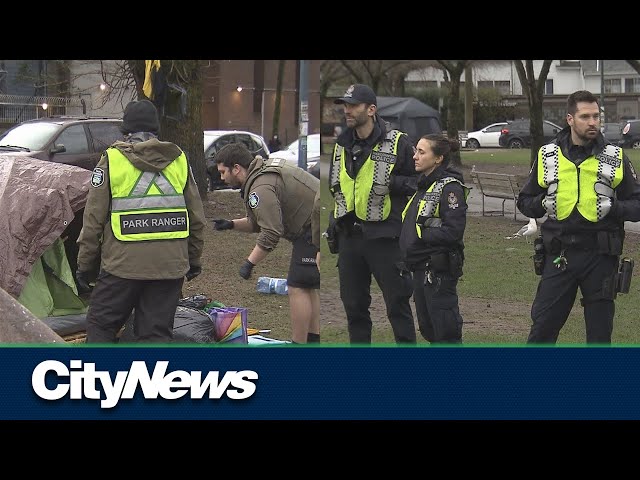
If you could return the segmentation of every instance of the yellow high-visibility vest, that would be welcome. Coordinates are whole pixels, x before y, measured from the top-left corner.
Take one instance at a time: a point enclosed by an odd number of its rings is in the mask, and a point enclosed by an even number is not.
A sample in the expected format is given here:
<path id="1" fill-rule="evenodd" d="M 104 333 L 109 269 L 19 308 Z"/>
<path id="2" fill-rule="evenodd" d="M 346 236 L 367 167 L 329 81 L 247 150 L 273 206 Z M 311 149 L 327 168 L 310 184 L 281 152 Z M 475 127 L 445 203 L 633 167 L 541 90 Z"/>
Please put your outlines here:
<path id="1" fill-rule="evenodd" d="M 604 150 L 596 156 L 590 156 L 577 165 L 565 157 L 557 144 L 552 143 L 543 146 L 538 153 L 538 168 L 537 172 L 538 184 L 543 188 L 548 188 L 550 184 L 557 182 L 557 191 L 552 195 L 546 195 L 542 202 L 550 218 L 560 220 L 566 219 L 576 207 L 585 220 L 596 222 L 603 218 L 609 213 L 612 203 L 610 198 L 604 195 L 598 194 L 596 184 L 603 184 L 613 189 L 619 185 L 623 178 L 623 152 L 621 148 L 610 144 L 605 146 Z"/>
<path id="2" fill-rule="evenodd" d="M 349 176 L 345 164 L 345 154 L 343 146 L 336 144 L 334 150 L 330 188 L 334 196 L 335 201 L 334 218 L 339 218 L 354 210 L 357 217 L 366 221 L 383 221 L 387 219 L 390 213 L 391 205 L 389 190 L 391 172 L 393 171 L 397 158 L 397 148 L 400 137 L 405 134 L 397 130 L 390 130 L 386 136 L 386 140 L 375 145 L 370 154 L 358 172 L 355 179 Z"/>
<path id="3" fill-rule="evenodd" d="M 106 152 L 108 156 L 110 185 L 112 198 L 111 207 L 111 225 L 115 238 L 122 241 L 136 241 L 159 240 L 186 238 L 189 234 L 189 219 L 183 192 L 188 180 L 188 164 L 184 152 L 160 172 L 146 172 L 136 168 L 117 148 L 109 148 Z"/>
<path id="4" fill-rule="evenodd" d="M 446 184 L 453 182 L 457 182 L 462 186 L 464 194 L 465 202 L 468 197 L 470 189 L 457 179 L 453 177 L 444 177 L 434 182 L 428 188 L 419 202 L 415 221 L 418 238 L 422 238 L 422 227 L 440 227 L 442 222 L 439 215 L 439 207 L 443 189 Z M 402 213 L 402 220 L 404 221 L 407 212 L 416 194 L 414 194 L 408 202 Z"/>

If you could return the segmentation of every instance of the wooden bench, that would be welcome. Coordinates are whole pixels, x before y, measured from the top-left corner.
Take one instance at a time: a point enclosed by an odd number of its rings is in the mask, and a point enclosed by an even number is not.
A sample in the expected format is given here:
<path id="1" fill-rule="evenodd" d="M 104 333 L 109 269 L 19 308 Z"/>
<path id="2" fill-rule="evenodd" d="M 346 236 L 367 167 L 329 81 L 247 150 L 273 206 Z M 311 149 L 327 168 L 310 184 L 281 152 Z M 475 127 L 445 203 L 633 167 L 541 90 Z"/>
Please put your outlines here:
<path id="1" fill-rule="evenodd" d="M 518 211 L 517 206 L 517 201 L 520 190 L 528 177 L 525 176 L 510 174 L 477 171 L 474 166 L 471 172 L 472 179 L 482 195 L 482 216 L 491 216 L 499 213 L 504 216 L 505 212 L 504 205 L 507 200 L 513 200 L 514 204 L 514 220 L 517 220 L 516 216 Z M 502 199 L 502 210 L 485 210 L 485 197 Z"/>

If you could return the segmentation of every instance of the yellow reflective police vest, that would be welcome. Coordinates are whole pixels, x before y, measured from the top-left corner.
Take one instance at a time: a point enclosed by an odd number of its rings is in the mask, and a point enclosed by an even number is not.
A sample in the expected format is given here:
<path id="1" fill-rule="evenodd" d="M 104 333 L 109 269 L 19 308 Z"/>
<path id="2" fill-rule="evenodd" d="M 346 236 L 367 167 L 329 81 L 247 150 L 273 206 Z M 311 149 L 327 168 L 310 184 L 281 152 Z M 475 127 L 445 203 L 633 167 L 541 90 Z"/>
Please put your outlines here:
<path id="1" fill-rule="evenodd" d="M 117 148 L 109 148 L 106 152 L 108 156 L 110 185 L 112 198 L 111 207 L 111 226 L 116 239 L 123 241 L 163 240 L 185 238 L 189 236 L 189 219 L 183 192 L 188 179 L 188 164 L 184 152 L 160 172 L 146 172 L 136 168 Z"/>
<path id="2" fill-rule="evenodd" d="M 387 132 L 385 140 L 376 144 L 358 172 L 355 179 L 350 177 L 345 166 L 345 156 L 344 147 L 335 144 L 331 170 L 330 189 L 335 199 L 334 217 L 337 219 L 354 210 L 357 217 L 366 221 L 383 221 L 388 218 L 391 208 L 391 201 L 389 193 L 391 173 L 395 166 L 399 139 L 404 133 L 397 130 Z"/>
<path id="3" fill-rule="evenodd" d="M 609 213 L 612 203 L 610 198 L 597 192 L 598 184 L 615 189 L 623 179 L 623 152 L 621 148 L 610 144 L 606 145 L 602 152 L 596 156 L 590 156 L 577 165 L 565 157 L 557 144 L 552 143 L 542 146 L 538 153 L 538 167 L 537 174 L 538 184 L 543 188 L 548 188 L 550 184 L 557 182 L 557 190 L 551 195 L 546 195 L 542 203 L 548 214 L 549 218 L 560 220 L 566 219 L 576 207 L 585 220 L 596 222 L 603 218 Z"/>
<path id="4" fill-rule="evenodd" d="M 463 189 L 465 200 L 467 199 L 470 189 L 459 180 L 453 177 L 443 177 L 435 182 L 428 188 L 419 202 L 415 221 L 418 238 L 422 238 L 422 227 L 440 227 L 442 223 L 439 214 L 439 207 L 443 189 L 448 183 L 455 182 L 459 183 Z M 409 200 L 402 213 L 402 220 L 404 221 L 406 214 L 417 192 Z"/>

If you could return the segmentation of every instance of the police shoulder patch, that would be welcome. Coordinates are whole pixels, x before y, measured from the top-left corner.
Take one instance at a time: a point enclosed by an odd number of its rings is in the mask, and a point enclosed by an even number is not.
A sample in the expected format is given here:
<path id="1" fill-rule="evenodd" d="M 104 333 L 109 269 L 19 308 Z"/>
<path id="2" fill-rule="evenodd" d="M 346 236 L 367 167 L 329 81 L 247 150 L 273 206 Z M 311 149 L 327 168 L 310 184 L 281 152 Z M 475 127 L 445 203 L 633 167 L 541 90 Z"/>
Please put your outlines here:
<path id="1" fill-rule="evenodd" d="M 104 171 L 102 168 L 96 167 L 93 171 L 91 179 L 91 185 L 94 187 L 100 187 L 104 182 Z"/>
<path id="2" fill-rule="evenodd" d="M 251 192 L 248 197 L 248 204 L 250 208 L 254 209 L 258 206 L 259 202 L 259 197 L 256 192 Z"/>

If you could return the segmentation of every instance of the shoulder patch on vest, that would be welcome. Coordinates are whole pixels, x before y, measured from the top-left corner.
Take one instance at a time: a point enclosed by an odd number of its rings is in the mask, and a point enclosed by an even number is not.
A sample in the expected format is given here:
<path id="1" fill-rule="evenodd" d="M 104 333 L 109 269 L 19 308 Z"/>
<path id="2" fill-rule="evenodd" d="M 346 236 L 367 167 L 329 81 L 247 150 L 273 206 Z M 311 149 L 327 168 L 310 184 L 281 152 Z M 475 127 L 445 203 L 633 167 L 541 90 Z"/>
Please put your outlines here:
<path id="1" fill-rule="evenodd" d="M 457 197 L 454 192 L 450 192 L 447 197 L 448 205 L 450 209 L 454 209 L 458 207 L 459 206 Z"/>
<path id="2" fill-rule="evenodd" d="M 249 195 L 248 200 L 248 204 L 250 208 L 254 209 L 258 206 L 259 202 L 259 197 L 256 192 L 251 192 Z"/>
<path id="3" fill-rule="evenodd" d="M 104 182 L 104 171 L 102 168 L 96 167 L 93 171 L 91 179 L 91 185 L 94 187 L 100 187 Z"/>

